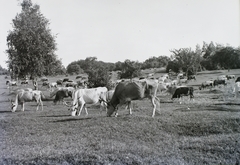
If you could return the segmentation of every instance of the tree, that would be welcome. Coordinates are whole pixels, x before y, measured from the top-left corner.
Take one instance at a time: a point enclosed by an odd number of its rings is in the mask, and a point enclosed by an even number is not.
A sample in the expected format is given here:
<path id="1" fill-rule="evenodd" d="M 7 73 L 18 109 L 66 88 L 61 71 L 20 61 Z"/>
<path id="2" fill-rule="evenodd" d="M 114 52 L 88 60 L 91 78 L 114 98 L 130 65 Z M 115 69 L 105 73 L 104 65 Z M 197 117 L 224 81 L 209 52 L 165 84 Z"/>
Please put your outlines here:
<path id="1" fill-rule="evenodd" d="M 122 65 L 122 71 L 120 77 L 121 78 L 131 78 L 139 76 L 141 73 L 141 64 L 137 62 L 131 61 L 127 59 L 127 61 L 126 59 Z"/>
<path id="2" fill-rule="evenodd" d="M 206 42 L 203 42 L 202 52 L 201 54 L 202 58 L 201 65 L 202 67 L 208 70 L 213 70 L 217 69 L 216 63 L 213 60 L 212 62 L 212 58 L 216 52 L 218 47 L 213 44 L 215 43 L 211 42 L 210 42 L 209 46 Z"/>
<path id="3" fill-rule="evenodd" d="M 161 56 L 157 57 L 151 57 L 143 62 L 142 66 L 142 70 L 143 69 L 155 68 L 166 67 L 168 63 L 170 60 L 170 58 L 166 56 Z"/>
<path id="4" fill-rule="evenodd" d="M 7 75 L 8 73 L 7 69 L 3 68 L 2 67 L 0 64 L 0 75 Z"/>
<path id="5" fill-rule="evenodd" d="M 67 73 L 72 74 L 76 74 L 83 73 L 83 71 L 77 63 L 73 63 L 70 65 L 68 65 L 67 69 Z"/>
<path id="6" fill-rule="evenodd" d="M 200 66 L 201 59 L 200 61 L 200 55 L 197 51 L 197 53 L 191 50 L 191 48 L 182 48 L 178 50 L 177 49 L 170 51 L 173 53 L 172 58 L 173 59 L 175 64 L 174 66 L 176 66 L 176 63 L 180 68 L 177 70 L 183 70 L 187 75 L 190 74 L 195 74 L 197 69 L 195 68 Z M 169 69 L 171 69 L 170 67 Z"/>
<path id="7" fill-rule="evenodd" d="M 88 74 L 88 78 L 89 86 L 90 88 L 97 87 L 104 87 L 104 86 L 108 87 L 110 82 L 109 83 L 110 77 L 108 73 L 108 71 L 104 66 L 100 65 L 95 65 L 90 69 L 85 72 Z"/>
<path id="8" fill-rule="evenodd" d="M 229 69 L 235 69 L 240 67 L 240 51 L 239 49 L 235 49 L 232 47 L 228 46 L 216 51 L 215 55 L 213 55 L 212 59 L 218 66 L 219 64 L 219 68 L 231 70 Z"/>
<path id="9" fill-rule="evenodd" d="M 176 60 L 172 60 L 174 61 L 169 61 L 167 67 L 166 68 L 166 72 L 169 73 L 170 71 L 170 70 L 176 73 L 178 73 L 180 68 L 180 67 Z"/>
<path id="10" fill-rule="evenodd" d="M 50 74 L 50 70 L 51 70 L 54 63 L 58 60 L 56 55 L 54 53 L 56 50 L 55 36 L 51 34 L 51 30 L 49 28 L 49 21 L 41 14 L 39 5 L 33 5 L 31 0 L 23 0 L 21 4 L 22 9 L 21 13 L 16 15 L 16 16 L 13 20 L 13 30 L 8 33 L 7 39 L 7 43 L 8 49 L 5 51 L 8 55 L 8 61 L 7 61 L 9 69 L 14 77 L 24 77 L 28 75 L 33 76 L 31 77 L 41 76 L 44 74 Z"/>

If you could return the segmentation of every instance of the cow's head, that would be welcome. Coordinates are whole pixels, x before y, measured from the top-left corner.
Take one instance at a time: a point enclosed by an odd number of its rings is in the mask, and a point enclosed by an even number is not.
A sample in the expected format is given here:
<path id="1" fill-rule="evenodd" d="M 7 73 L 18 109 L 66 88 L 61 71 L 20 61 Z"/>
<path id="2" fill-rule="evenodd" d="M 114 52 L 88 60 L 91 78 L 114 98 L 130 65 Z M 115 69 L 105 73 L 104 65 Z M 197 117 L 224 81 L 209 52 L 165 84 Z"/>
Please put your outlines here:
<path id="1" fill-rule="evenodd" d="M 11 101 L 11 108 L 12 112 L 15 112 L 17 108 L 17 104 L 15 104 L 15 103 Z"/>
<path id="2" fill-rule="evenodd" d="M 77 103 L 70 105 L 68 105 L 65 101 L 65 105 L 70 108 L 67 109 L 71 111 L 71 116 L 76 116 L 78 105 Z"/>
<path id="3" fill-rule="evenodd" d="M 109 102 L 107 104 L 107 116 L 109 117 L 114 113 L 112 112 L 116 111 L 116 107 L 114 106 Z"/>

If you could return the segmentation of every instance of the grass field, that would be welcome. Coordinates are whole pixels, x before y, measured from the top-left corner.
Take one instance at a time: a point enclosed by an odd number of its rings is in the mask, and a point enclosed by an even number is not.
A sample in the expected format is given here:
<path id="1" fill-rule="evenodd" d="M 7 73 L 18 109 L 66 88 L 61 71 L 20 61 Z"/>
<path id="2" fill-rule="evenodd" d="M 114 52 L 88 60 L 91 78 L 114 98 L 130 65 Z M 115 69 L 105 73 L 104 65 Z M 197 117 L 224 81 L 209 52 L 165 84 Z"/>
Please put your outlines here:
<path id="1" fill-rule="evenodd" d="M 35 111 L 36 107 L 36 102 L 26 103 L 25 111 L 21 113 L 20 106 L 14 114 L 10 110 L 10 102 L 7 100 L 13 97 L 8 95 L 8 89 L 6 88 L 4 76 L 0 77 L 0 147 L 0 164 L 100 164 L 135 164 L 203 164 L 239 164 L 240 159 L 240 98 L 234 98 L 229 91 L 230 87 L 218 87 L 211 90 L 198 90 L 198 86 L 204 81 L 222 74 L 234 74 L 240 77 L 240 70 L 233 70 L 230 72 L 222 71 L 202 72 L 197 75 L 197 81 L 189 82 L 189 85 L 194 87 L 195 98 L 193 102 L 189 102 L 186 98 L 180 105 L 178 101 L 171 101 L 171 96 L 159 93 L 159 97 L 161 101 L 161 108 L 157 112 L 155 118 L 151 118 L 152 110 L 150 101 L 146 99 L 133 102 L 133 114 L 128 116 L 128 111 L 121 109 L 117 118 L 113 117 L 106 117 L 105 113 L 99 113 L 99 105 L 88 107 L 89 116 L 85 116 L 84 110 L 80 117 L 72 117 L 66 107 L 60 104 L 54 105 L 52 101 L 44 101 L 44 111 Z M 50 93 L 43 91 L 46 96 Z"/>

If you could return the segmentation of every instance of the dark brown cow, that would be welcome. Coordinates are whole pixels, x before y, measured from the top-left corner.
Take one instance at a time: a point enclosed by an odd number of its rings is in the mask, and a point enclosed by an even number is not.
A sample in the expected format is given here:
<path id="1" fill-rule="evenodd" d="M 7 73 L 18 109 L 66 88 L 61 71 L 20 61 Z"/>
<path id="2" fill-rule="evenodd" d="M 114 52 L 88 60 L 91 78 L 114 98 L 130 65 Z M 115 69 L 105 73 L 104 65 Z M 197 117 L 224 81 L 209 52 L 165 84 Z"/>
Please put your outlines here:
<path id="1" fill-rule="evenodd" d="M 176 89 L 172 97 L 172 99 L 177 98 L 181 98 L 183 96 L 188 96 L 189 94 L 191 100 L 194 96 L 193 93 L 193 87 L 180 87 Z"/>
<path id="2" fill-rule="evenodd" d="M 158 82 L 154 80 L 144 80 L 146 81 L 138 82 L 121 82 L 117 85 L 111 100 L 108 103 L 107 112 L 107 116 L 111 116 L 115 111 L 117 116 L 117 109 L 118 105 L 122 105 L 127 103 L 128 105 L 129 110 L 129 114 L 133 114 L 132 113 L 130 106 L 132 100 L 139 100 L 147 97 L 151 99 L 151 102 L 153 106 L 152 118 L 153 117 L 155 116 L 156 104 L 156 99 L 160 102 L 156 95 L 158 87 Z"/>

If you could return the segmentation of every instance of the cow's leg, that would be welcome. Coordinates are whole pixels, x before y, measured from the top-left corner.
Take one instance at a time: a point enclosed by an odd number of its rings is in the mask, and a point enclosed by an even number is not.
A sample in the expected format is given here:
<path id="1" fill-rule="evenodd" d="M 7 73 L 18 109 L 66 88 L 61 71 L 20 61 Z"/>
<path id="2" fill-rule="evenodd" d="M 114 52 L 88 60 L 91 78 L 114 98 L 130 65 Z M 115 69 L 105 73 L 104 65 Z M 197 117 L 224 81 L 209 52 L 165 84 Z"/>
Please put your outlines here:
<path id="1" fill-rule="evenodd" d="M 21 105 L 22 107 L 22 111 L 24 111 L 24 102 L 20 104 L 23 104 Z"/>
<path id="2" fill-rule="evenodd" d="M 39 101 L 37 99 L 36 103 L 37 101 L 37 106 L 36 111 L 38 111 L 39 105 Z"/>
<path id="3" fill-rule="evenodd" d="M 155 115 L 156 108 L 155 97 L 151 97 L 151 102 L 153 106 L 153 110 L 152 117 L 156 116 Z"/>
<path id="4" fill-rule="evenodd" d="M 180 104 L 182 104 L 182 98 L 179 94 L 178 99 Z"/>
<path id="5" fill-rule="evenodd" d="M 41 107 L 43 112 L 43 102 L 42 102 L 41 98 L 39 99 L 39 101 L 41 105 Z M 41 97 L 41 96 L 40 96 Z"/>
<path id="6" fill-rule="evenodd" d="M 129 114 L 132 115 L 131 102 L 132 101 L 129 101 L 127 107 L 125 107 L 129 109 Z"/>
<path id="7" fill-rule="evenodd" d="M 81 106 L 79 111 L 78 116 L 80 116 L 82 110 L 85 104 L 83 103 L 81 103 Z M 85 111 L 87 112 L 86 108 Z"/>
<path id="8" fill-rule="evenodd" d="M 86 115 L 87 117 L 88 113 L 87 109 L 86 104 L 84 106 Z"/>

